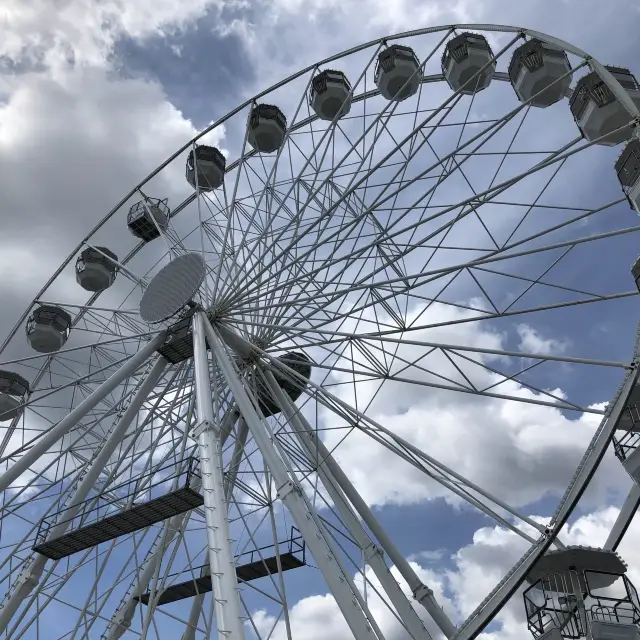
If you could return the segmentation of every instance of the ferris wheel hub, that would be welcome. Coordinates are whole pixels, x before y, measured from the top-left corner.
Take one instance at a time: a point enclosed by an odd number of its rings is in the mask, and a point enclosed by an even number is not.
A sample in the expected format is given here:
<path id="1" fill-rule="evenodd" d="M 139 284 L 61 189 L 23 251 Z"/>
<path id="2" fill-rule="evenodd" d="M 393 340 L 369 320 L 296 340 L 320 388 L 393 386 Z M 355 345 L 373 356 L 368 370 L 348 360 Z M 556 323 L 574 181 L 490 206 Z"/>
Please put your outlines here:
<path id="1" fill-rule="evenodd" d="M 206 271 L 206 265 L 201 255 L 196 253 L 188 253 L 176 257 L 159 271 L 154 277 L 146 289 L 140 303 L 140 315 L 145 322 L 156 324 L 168 319 L 190 304 L 205 279 Z"/>

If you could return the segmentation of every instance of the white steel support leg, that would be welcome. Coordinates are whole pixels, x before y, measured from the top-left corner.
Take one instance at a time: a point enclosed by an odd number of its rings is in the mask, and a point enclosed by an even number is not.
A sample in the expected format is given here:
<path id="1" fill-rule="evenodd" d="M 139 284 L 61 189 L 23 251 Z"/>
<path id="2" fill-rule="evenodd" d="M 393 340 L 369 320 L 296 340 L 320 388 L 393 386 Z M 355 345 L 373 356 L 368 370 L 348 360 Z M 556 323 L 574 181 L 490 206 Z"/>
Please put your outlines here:
<path id="1" fill-rule="evenodd" d="M 235 487 L 238 469 L 240 463 L 243 455 L 248 433 L 248 428 L 245 420 L 241 418 L 238 424 L 238 430 L 230 463 L 226 476 L 224 489 L 225 501 L 229 506 Z M 184 633 L 181 640 L 195 640 L 195 633 L 202 609 L 205 594 L 199 594 L 194 597 L 191 608 L 186 631 Z"/>
<path id="2" fill-rule="evenodd" d="M 332 469 L 335 462 L 322 442 L 319 442 L 303 415 L 297 409 L 287 394 L 283 392 L 272 373 L 268 370 L 264 372 L 273 396 L 286 416 L 303 449 L 307 451 L 311 460 L 321 460 L 317 472 L 333 502 L 336 506 L 347 528 L 364 553 L 366 558 L 412 638 L 430 640 L 431 636 L 388 568 L 383 556 L 383 550 L 373 543 L 348 503 Z M 332 465 L 326 463 L 330 458 Z"/>
<path id="3" fill-rule="evenodd" d="M 259 415 L 234 369 L 233 364 L 207 318 L 203 316 L 205 330 L 210 347 L 227 382 L 242 415 L 245 419 L 252 436 L 263 458 L 275 481 L 279 497 L 290 512 L 347 623 L 356 640 L 372 640 L 376 637 L 360 603 L 359 595 L 352 589 L 349 577 L 341 568 L 339 559 L 325 535 L 324 529 L 295 479 L 290 476 L 282 460 L 279 456 Z"/>
<path id="4" fill-rule="evenodd" d="M 422 582 L 404 556 L 395 545 L 350 481 L 340 466 L 336 462 L 325 445 L 315 434 L 313 430 L 304 417 L 292 404 L 287 395 L 283 393 L 271 371 L 267 370 L 265 375 L 270 386 L 275 391 L 274 384 L 277 389 L 279 402 L 283 403 L 285 409 L 293 413 L 294 424 L 304 430 L 307 442 L 311 442 L 318 451 L 320 458 L 334 477 L 340 487 L 379 542 L 382 547 L 408 584 L 416 600 L 424 607 L 447 638 L 452 638 L 456 633 L 456 628 L 437 602 L 431 589 Z"/>
<path id="5" fill-rule="evenodd" d="M 615 551 L 622 540 L 627 529 L 637 510 L 640 503 L 640 487 L 634 482 L 615 522 L 611 530 L 603 548 Z"/>
<path id="6" fill-rule="evenodd" d="M 244 640 L 245 636 L 235 565 L 231 547 L 227 508 L 224 497 L 222 460 L 220 434 L 216 426 L 214 413 L 208 360 L 203 322 L 207 317 L 201 312 L 197 312 L 193 318 L 194 360 L 196 396 L 196 406 L 200 423 L 197 429 L 197 435 L 201 461 L 201 472 L 209 557 L 216 623 L 220 640 Z"/>
<path id="7" fill-rule="evenodd" d="M 158 565 L 162 559 L 165 547 L 170 544 L 177 532 L 183 529 L 190 515 L 190 512 L 174 515 L 169 521 L 165 521 L 160 539 L 166 541 L 165 545 L 156 549 L 146 560 L 138 579 L 128 598 L 121 605 L 112 617 L 104 640 L 119 640 L 129 628 L 139 602 L 139 598 L 146 592 Z M 238 412 L 232 410 L 223 424 L 222 445 L 224 443 L 238 417 Z M 191 488 L 196 491 L 200 491 L 201 481 L 196 476 L 191 483 Z"/>
<path id="8" fill-rule="evenodd" d="M 160 357 L 154 365 L 115 427 L 94 459 L 90 468 L 79 484 L 64 513 L 47 535 L 47 539 L 53 539 L 62 536 L 66 531 L 110 458 L 117 448 L 147 397 L 160 378 L 168 362 Z M 14 590 L 0 610 L 0 634 L 4 632 L 18 608 L 38 584 L 48 560 L 46 556 L 36 553 L 33 559 L 17 578 Z M 56 440 L 70 430 L 79 419 L 97 404 L 123 380 L 136 370 L 148 356 L 143 350 L 137 354 L 140 358 L 133 362 L 133 358 L 84 401 L 77 409 L 83 408 L 83 412 L 78 411 L 72 424 L 62 426 L 67 430 L 57 437 Z M 38 441 L 34 447 L 18 461 L 17 465 L 42 442 Z M 55 430 L 74 414 L 73 410 L 67 418 L 56 425 Z M 47 443 L 43 453 L 52 445 Z M 89 400 L 93 401 L 84 407 Z"/>
<path id="9" fill-rule="evenodd" d="M 145 593 L 155 573 L 158 564 L 162 559 L 165 547 L 161 546 L 155 550 L 145 563 L 129 598 L 122 604 L 111 618 L 107 632 L 104 636 L 106 640 L 119 640 L 129 629 L 139 601 L 137 599 Z M 169 521 L 165 521 L 162 533 L 160 535 L 161 540 L 166 539 L 166 546 L 168 546 L 177 532 L 181 530 L 189 516 L 189 512 L 173 516 Z M 200 481 L 197 477 L 191 482 L 191 488 L 197 492 L 200 488 Z"/>
<path id="10" fill-rule="evenodd" d="M 0 476 L 0 494 L 4 491 L 21 475 L 32 467 L 36 461 L 63 437 L 72 430 L 81 419 L 117 388 L 117 386 L 137 370 L 165 340 L 165 332 L 154 337 L 151 341 L 123 365 L 76 407 L 62 420 L 52 427 L 27 451 Z"/>

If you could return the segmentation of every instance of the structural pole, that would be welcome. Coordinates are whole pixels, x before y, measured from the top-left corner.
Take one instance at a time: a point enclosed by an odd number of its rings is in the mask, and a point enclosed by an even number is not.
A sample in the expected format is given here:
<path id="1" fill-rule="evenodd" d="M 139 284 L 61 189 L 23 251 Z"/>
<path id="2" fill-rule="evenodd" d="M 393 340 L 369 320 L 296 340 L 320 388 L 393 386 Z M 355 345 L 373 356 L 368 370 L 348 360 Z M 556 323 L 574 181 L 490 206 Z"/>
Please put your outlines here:
<path id="1" fill-rule="evenodd" d="M 197 411 L 199 423 L 193 434 L 197 436 L 200 453 L 203 496 L 208 544 L 208 549 L 216 622 L 219 640 L 244 640 L 245 636 L 235 565 L 232 553 L 227 510 L 224 494 L 220 431 L 216 425 L 214 413 L 204 325 L 208 321 L 202 312 L 198 312 L 193 317 L 194 361 Z"/>
<path id="2" fill-rule="evenodd" d="M 373 543 L 351 508 L 344 494 L 327 463 L 330 455 L 323 443 L 316 438 L 311 428 L 286 393 L 284 393 L 271 372 L 267 370 L 264 373 L 271 392 L 286 416 L 301 445 L 308 453 L 311 460 L 320 459 L 317 472 L 333 502 L 336 506 L 348 530 L 365 554 L 366 558 L 411 637 L 416 640 L 425 639 L 431 640 L 431 636 L 388 568 L 383 556 L 383 550 Z"/>
<path id="3" fill-rule="evenodd" d="M 282 460 L 278 454 L 263 421 L 257 411 L 221 342 L 207 318 L 202 316 L 204 327 L 210 347 L 238 405 L 239 409 L 260 452 L 275 481 L 279 497 L 288 509 L 302 535 L 356 640 L 373 640 L 376 636 L 361 604 L 359 593 L 352 588 L 352 581 L 342 567 L 342 561 L 332 548 L 324 529 L 295 478 L 290 476 Z"/>
<path id="4" fill-rule="evenodd" d="M 322 441 L 316 437 L 307 421 L 299 411 L 294 417 L 305 432 L 305 435 L 317 448 L 323 462 L 337 481 L 340 487 L 372 532 L 410 587 L 415 598 L 428 612 L 447 638 L 452 638 L 456 633 L 456 628 L 436 601 L 432 590 L 423 583 L 404 556 L 395 545 L 350 481 L 340 466 L 336 462 Z M 266 371 L 265 374 L 270 385 L 279 386 L 271 371 Z M 288 399 L 280 390 L 282 401 L 286 404 Z"/>
<path id="5" fill-rule="evenodd" d="M 224 489 L 225 501 L 228 506 L 231 501 L 236 482 L 238 469 L 243 455 L 248 433 L 248 429 L 245 419 L 240 419 L 233 452 L 226 476 Z M 199 618 L 201 613 L 205 594 L 199 594 L 194 597 L 191 608 L 186 629 L 181 640 L 195 640 L 195 635 Z"/>
<path id="6" fill-rule="evenodd" d="M 113 430 L 94 458 L 90 468 L 82 479 L 63 513 L 47 535 L 47 539 L 54 539 L 63 535 L 71 524 L 81 505 L 85 501 L 96 481 L 120 443 L 138 413 L 144 402 L 159 380 L 168 362 L 161 356 L 155 363 Z M 48 560 L 46 556 L 36 553 L 32 561 L 19 575 L 13 592 L 0 611 L 0 634 L 5 631 L 11 619 L 21 604 L 38 584 Z M 122 374 L 122 369 L 113 375 Z M 113 377 L 106 382 L 112 381 Z"/>
<path id="7" fill-rule="evenodd" d="M 637 511 L 640 501 L 640 487 L 634 482 L 615 522 L 611 530 L 603 548 L 615 551 L 621 542 L 628 527 Z"/>
<path id="8" fill-rule="evenodd" d="M 140 598 L 146 591 L 158 565 L 161 561 L 166 547 L 171 543 L 176 533 L 182 530 L 190 515 L 190 512 L 174 515 L 169 521 L 165 521 L 162 533 L 158 535 L 160 540 L 167 540 L 164 544 L 154 550 L 145 561 L 137 581 L 130 593 L 128 598 L 123 600 L 110 621 L 109 628 L 105 636 L 105 640 L 119 640 L 130 627 Z M 224 419 L 222 427 L 222 445 L 223 445 L 238 417 L 237 411 L 233 408 Z M 196 476 L 191 485 L 192 490 L 199 491 L 201 487 L 201 480 Z"/>

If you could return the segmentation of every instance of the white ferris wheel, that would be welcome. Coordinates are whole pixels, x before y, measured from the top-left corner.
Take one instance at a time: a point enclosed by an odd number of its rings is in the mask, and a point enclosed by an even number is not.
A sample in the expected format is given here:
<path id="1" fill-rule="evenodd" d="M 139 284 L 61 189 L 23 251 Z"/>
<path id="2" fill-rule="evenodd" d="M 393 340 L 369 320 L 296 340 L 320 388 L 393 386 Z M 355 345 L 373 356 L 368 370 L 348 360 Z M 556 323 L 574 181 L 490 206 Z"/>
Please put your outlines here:
<path id="1" fill-rule="evenodd" d="M 640 86 L 627 68 L 604 66 L 572 44 L 527 29 L 492 25 L 452 25 L 395 35 L 365 44 L 308 67 L 242 104 L 189 142 L 139 184 L 96 225 L 33 300 L 0 348 L 1 467 L 0 630 L 4 637 L 45 639 L 294 638 L 290 610 L 310 582 L 332 595 L 353 638 L 384 640 L 387 628 L 371 609 L 371 597 L 379 597 L 394 625 L 394 638 L 471 640 L 483 632 L 512 595 L 522 590 L 528 627 L 536 638 L 639 638 L 640 602 L 616 550 L 640 501 L 635 483 L 603 549 L 563 544 L 561 532 L 611 444 L 628 474 L 640 483 L 636 300 L 640 262 L 629 272 L 640 212 Z M 422 421 L 427 435 L 441 398 L 467 406 L 467 429 L 481 412 L 535 405 L 571 420 L 595 415 L 600 425 L 580 440 L 584 454 L 576 469 L 566 470 L 566 492 L 556 494 L 546 523 L 533 520 L 499 488 L 482 486 L 455 466 L 477 453 L 457 439 L 447 462 L 391 424 L 394 413 Z M 368 482 L 393 489 L 405 472 L 430 496 L 446 496 L 521 537 L 527 551 L 477 607 L 458 620 L 407 559 L 362 492 Z M 512 335 L 522 323 L 576 337 L 567 349 L 524 349 Z M 368 478 L 354 478 L 344 455 L 361 449 L 389 461 Z M 622 356 L 613 358 L 589 330 L 616 316 Z M 171 203 L 163 192 L 170 183 L 183 197 Z M 597 160 L 597 186 L 586 178 Z M 56 623 L 41 623 L 54 610 Z"/>

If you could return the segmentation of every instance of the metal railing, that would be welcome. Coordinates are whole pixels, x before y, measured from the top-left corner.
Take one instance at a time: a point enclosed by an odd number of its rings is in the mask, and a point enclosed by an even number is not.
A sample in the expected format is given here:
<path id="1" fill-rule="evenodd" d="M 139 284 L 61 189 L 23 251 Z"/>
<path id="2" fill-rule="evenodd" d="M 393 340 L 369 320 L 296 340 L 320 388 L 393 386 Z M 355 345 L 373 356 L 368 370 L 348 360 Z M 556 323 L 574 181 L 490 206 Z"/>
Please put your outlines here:
<path id="1" fill-rule="evenodd" d="M 564 573 L 545 576 L 534 583 L 523 594 L 528 627 L 534 637 L 538 638 L 554 627 L 559 630 L 564 638 L 579 639 L 588 635 L 592 621 L 614 622 L 625 624 L 638 624 L 640 620 L 640 603 L 636 589 L 625 575 L 601 571 L 586 571 L 580 572 L 573 570 Z"/>
<path id="2" fill-rule="evenodd" d="M 71 507 L 67 506 L 55 513 L 48 516 L 41 521 L 35 539 L 34 547 L 44 543 L 53 527 L 63 522 L 70 523 L 66 530 L 73 530 L 87 526 L 122 511 L 122 502 L 129 503 L 133 507 L 169 493 L 166 487 L 168 483 L 177 479 L 179 488 L 187 488 L 191 486 L 195 477 L 200 478 L 199 461 L 196 457 L 191 456 L 186 461 L 182 461 L 176 470 L 176 463 L 172 463 L 129 481 L 108 489 L 110 498 L 106 498 L 102 495 L 93 496 L 80 504 L 78 510 L 72 518 L 64 518 Z M 155 476 L 161 476 L 155 483 L 146 483 Z M 135 499 L 144 496 L 144 501 L 136 503 Z M 118 497 L 112 498 L 115 493 Z M 173 473 L 168 472 L 173 469 Z"/>

